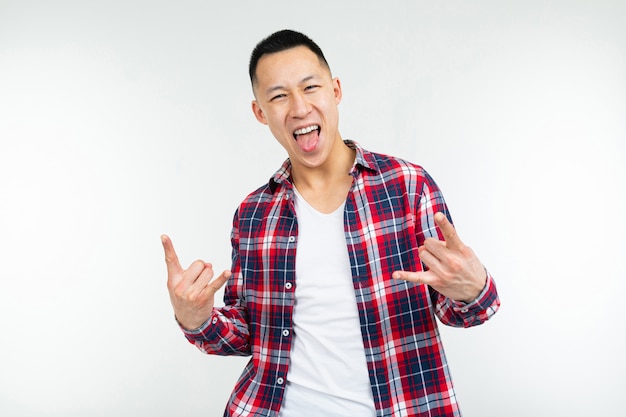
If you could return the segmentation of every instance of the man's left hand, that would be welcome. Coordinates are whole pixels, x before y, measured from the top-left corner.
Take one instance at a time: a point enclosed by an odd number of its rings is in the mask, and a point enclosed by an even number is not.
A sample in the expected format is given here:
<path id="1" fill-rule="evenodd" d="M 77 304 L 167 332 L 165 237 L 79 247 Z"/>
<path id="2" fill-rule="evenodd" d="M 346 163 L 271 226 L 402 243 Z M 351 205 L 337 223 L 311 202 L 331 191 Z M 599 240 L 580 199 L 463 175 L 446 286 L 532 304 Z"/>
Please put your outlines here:
<path id="1" fill-rule="evenodd" d="M 469 302 L 474 301 L 484 288 L 487 276 L 486 272 L 482 264 L 471 248 L 465 245 L 458 236 L 454 227 L 443 213 L 437 212 L 434 217 L 437 225 L 443 234 L 445 242 L 434 238 L 425 239 L 424 245 L 418 248 L 420 259 L 428 267 L 427 271 L 420 272 L 396 271 L 392 274 L 393 278 L 429 285 L 441 294 L 456 301 Z"/>

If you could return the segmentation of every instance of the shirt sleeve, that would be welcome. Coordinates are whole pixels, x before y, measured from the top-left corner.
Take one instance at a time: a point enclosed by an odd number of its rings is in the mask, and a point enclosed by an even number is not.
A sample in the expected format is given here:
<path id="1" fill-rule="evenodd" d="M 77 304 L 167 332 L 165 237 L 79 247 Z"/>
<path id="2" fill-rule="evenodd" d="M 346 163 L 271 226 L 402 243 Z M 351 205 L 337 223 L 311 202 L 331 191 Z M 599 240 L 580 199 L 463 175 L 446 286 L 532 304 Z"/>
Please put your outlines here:
<path id="1" fill-rule="evenodd" d="M 449 299 L 430 287 L 431 297 L 435 305 L 435 313 L 443 324 L 455 327 L 472 327 L 483 323 L 493 316 L 499 308 L 500 302 L 493 278 L 487 270 L 487 277 L 485 285 L 482 291 L 474 301 L 466 303 Z M 452 221 L 449 211 L 439 187 L 428 173 L 424 171 L 424 181 L 419 198 L 416 214 L 417 218 L 416 222 L 419 226 L 417 238 L 419 245 L 423 245 L 426 238 L 431 237 L 444 240 L 443 235 L 434 222 L 434 213 L 443 212 L 451 223 Z"/>
<path id="2" fill-rule="evenodd" d="M 222 308 L 214 308 L 211 316 L 200 328 L 192 330 L 187 330 L 181 326 L 182 331 L 189 342 L 193 344 L 201 351 L 208 354 L 242 356 L 246 356 L 251 354 L 249 339 L 249 333 L 247 329 L 247 321 L 243 310 L 230 306 L 226 306 Z"/>
<path id="3" fill-rule="evenodd" d="M 244 279 L 241 272 L 238 249 L 239 241 L 239 235 L 237 225 L 238 213 L 236 212 L 234 217 L 231 235 L 232 255 L 232 274 L 226 285 L 224 293 L 225 307 L 214 308 L 210 317 L 205 323 L 197 329 L 191 330 L 181 328 L 187 340 L 203 352 L 209 354 L 223 355 L 246 356 L 251 355 L 249 323 L 243 290 Z"/>

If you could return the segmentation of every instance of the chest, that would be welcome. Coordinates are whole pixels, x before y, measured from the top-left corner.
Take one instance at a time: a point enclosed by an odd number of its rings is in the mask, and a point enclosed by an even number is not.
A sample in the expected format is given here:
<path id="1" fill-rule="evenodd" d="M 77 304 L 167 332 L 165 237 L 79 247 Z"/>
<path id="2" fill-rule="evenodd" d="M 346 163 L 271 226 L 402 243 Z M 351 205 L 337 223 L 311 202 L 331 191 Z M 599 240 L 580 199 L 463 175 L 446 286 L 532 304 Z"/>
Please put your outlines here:
<path id="1" fill-rule="evenodd" d="M 344 207 L 340 210 L 339 225 L 332 226 L 333 245 L 343 245 L 342 250 L 347 251 L 351 276 L 356 290 L 361 290 L 366 298 L 370 294 L 395 285 L 390 276 L 394 270 L 421 270 L 421 265 L 417 253 L 417 244 L 414 215 L 405 192 L 401 187 L 371 187 L 356 181 L 343 200 Z M 236 252 L 249 296 L 258 298 L 262 294 L 266 298 L 268 292 L 280 293 L 281 302 L 292 304 L 296 267 L 299 251 L 308 250 L 307 262 L 322 262 L 329 257 L 323 255 L 329 250 L 338 250 L 330 247 L 330 242 L 318 241 L 312 247 L 305 249 L 306 242 L 301 242 L 301 234 L 307 230 L 301 230 L 295 207 L 293 189 L 286 189 L 261 204 L 245 207 L 240 213 L 237 226 L 238 236 Z"/>

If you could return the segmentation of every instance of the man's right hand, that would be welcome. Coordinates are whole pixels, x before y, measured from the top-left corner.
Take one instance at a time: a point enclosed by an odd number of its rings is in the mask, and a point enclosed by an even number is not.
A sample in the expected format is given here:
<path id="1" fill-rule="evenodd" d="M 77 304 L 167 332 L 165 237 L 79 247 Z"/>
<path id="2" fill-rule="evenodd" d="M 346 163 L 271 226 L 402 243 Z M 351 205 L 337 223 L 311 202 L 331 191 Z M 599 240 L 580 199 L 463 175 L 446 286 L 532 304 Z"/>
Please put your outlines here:
<path id="1" fill-rule="evenodd" d="M 215 293 L 224 285 L 231 276 L 231 272 L 227 270 L 213 280 L 214 272 L 211 264 L 198 260 L 194 262 L 185 271 L 181 266 L 171 240 L 168 236 L 162 234 L 161 239 L 164 250 L 168 276 L 167 285 L 175 316 L 181 326 L 188 330 L 193 330 L 198 328 L 208 320 L 212 313 Z"/>

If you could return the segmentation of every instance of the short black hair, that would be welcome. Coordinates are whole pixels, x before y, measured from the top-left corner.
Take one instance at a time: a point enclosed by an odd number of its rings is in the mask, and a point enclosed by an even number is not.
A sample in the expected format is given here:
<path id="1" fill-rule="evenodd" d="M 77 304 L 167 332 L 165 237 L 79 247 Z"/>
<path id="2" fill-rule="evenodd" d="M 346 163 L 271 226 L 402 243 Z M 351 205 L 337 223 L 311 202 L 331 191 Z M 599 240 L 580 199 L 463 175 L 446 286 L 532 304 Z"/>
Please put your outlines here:
<path id="1" fill-rule="evenodd" d="M 292 30 L 286 29 L 275 32 L 258 43 L 251 54 L 249 65 L 249 72 L 250 80 L 253 86 L 256 81 L 256 71 L 258 63 L 261 57 L 265 55 L 284 51 L 295 47 L 304 46 L 316 54 L 321 63 L 330 70 L 330 67 L 320 47 L 311 39 L 307 36 L 299 32 Z"/>

